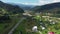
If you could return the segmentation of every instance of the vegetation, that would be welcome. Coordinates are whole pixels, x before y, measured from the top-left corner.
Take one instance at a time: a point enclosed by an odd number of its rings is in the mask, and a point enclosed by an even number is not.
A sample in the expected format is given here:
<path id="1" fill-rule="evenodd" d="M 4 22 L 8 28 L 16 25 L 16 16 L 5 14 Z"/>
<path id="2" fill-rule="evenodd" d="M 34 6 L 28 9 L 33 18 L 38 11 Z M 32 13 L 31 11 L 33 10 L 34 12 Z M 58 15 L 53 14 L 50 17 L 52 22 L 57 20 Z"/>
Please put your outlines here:
<path id="1" fill-rule="evenodd" d="M 18 34 L 22 32 L 22 34 L 41 34 L 39 32 L 32 32 L 32 27 L 35 26 L 35 25 L 38 26 L 38 31 L 41 31 L 42 32 L 42 34 L 47 34 L 48 33 L 48 31 L 55 32 L 56 34 L 59 34 L 60 31 L 59 31 L 60 29 L 59 28 L 60 28 L 60 25 L 59 24 L 60 24 L 60 21 L 58 21 L 59 19 L 55 17 L 51 18 L 49 17 L 49 20 L 48 20 L 48 18 L 45 18 L 45 17 L 44 18 L 42 17 L 41 21 L 39 20 L 40 18 L 38 20 L 38 17 L 37 16 L 35 16 L 36 17 L 36 19 L 33 17 L 31 18 L 31 17 L 27 19 L 26 19 L 24 21 L 22 21 L 22 23 L 18 26 L 18 28 L 13 32 L 13 34 Z M 49 20 L 51 20 L 55 22 L 55 24 L 50 24 L 54 22 L 51 22 Z M 46 28 L 43 31 L 42 28 L 40 26 L 42 26 Z M 33 20 L 32 18 L 34 18 Z M 41 25 L 40 23 L 42 23 Z M 41 17 L 41 16 L 38 16 Z M 57 20 L 55 21 L 55 20 Z M 56 22 L 57 21 L 57 22 Z"/>
<path id="2" fill-rule="evenodd" d="M 24 10 L 19 7 L 20 6 L 15 5 L 7 4 L 0 1 L 0 34 L 7 34 L 14 25 L 19 21 L 22 16 L 22 13 L 24 13 Z"/>
<path id="3" fill-rule="evenodd" d="M 54 3 L 41 6 L 35 6 L 34 8 L 30 9 L 35 12 L 36 14 L 36 12 L 41 13 L 39 12 L 44 13 L 50 13 L 55 15 L 58 14 L 60 14 L 60 2 L 56 2 L 58 3 Z M 60 15 L 59 15 L 59 16 L 60 16 Z"/>
<path id="4" fill-rule="evenodd" d="M 55 34 L 60 34 L 60 3 L 52 3 L 54 4 L 49 4 L 41 6 L 37 6 L 32 9 L 32 11 L 35 11 L 31 13 L 30 11 L 30 14 L 26 15 L 26 19 L 21 22 L 23 23 L 20 23 L 20 24 L 13 33 L 14 34 L 21 34 L 19 33 L 24 34 L 39 34 L 41 33 L 39 32 L 40 30 L 42 34 L 47 34 L 48 32 L 49 31 L 57 33 Z M 24 13 L 24 10 L 19 7 L 20 6 L 15 5 L 7 4 L 0 1 L 0 34 L 6 34 L 10 31 L 13 26 L 14 28 L 14 26 L 20 19 L 21 17 L 22 19 L 22 13 Z M 38 31 L 37 32 L 33 32 L 32 29 L 33 26 L 37 26 L 38 27 Z M 46 28 L 44 29 L 42 29 L 42 26 Z M 27 16 L 31 14 L 33 16 Z M 37 14 L 36 15 L 36 13 L 37 13 Z M 24 17 L 25 17 L 25 16 L 24 15 Z"/>

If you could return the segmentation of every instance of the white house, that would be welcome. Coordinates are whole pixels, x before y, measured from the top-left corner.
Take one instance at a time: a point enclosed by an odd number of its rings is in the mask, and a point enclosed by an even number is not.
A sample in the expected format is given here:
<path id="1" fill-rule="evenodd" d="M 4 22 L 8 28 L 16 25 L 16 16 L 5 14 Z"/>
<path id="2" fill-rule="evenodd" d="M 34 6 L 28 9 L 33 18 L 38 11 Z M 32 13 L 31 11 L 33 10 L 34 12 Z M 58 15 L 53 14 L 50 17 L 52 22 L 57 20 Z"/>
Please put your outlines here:
<path id="1" fill-rule="evenodd" d="M 50 22 L 50 24 L 55 24 L 57 22 L 52 21 L 54 20 L 49 20 Z"/>
<path id="2" fill-rule="evenodd" d="M 38 30 L 37 31 L 37 26 L 33 26 L 32 30 L 33 32 L 37 32 Z"/>
<path id="3" fill-rule="evenodd" d="M 43 30 L 46 28 L 42 26 L 40 26 L 42 29 Z"/>

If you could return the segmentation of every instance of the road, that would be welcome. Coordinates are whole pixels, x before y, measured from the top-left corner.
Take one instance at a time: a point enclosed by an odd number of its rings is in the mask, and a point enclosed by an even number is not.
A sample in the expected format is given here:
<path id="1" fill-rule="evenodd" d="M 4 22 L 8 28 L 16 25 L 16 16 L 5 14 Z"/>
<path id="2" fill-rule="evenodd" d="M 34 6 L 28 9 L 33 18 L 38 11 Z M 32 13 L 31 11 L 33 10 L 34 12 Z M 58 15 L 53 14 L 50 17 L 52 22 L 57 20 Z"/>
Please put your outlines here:
<path id="1" fill-rule="evenodd" d="M 8 34 L 12 34 L 13 32 L 19 25 L 24 19 L 27 19 L 25 18 L 21 18 L 19 22 L 10 30 Z"/>

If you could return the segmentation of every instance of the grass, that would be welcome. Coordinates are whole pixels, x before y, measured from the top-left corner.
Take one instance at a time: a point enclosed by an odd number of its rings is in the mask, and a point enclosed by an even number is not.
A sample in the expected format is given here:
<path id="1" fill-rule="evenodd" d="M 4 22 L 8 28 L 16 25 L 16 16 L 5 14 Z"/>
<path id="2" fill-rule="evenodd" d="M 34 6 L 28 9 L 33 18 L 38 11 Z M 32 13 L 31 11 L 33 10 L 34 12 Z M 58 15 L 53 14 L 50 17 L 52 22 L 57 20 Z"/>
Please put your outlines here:
<path id="1" fill-rule="evenodd" d="M 4 29 L 4 25 L 2 24 L 0 24 L 0 32 Z"/>
<path id="2" fill-rule="evenodd" d="M 12 27 L 20 20 L 21 16 L 17 17 L 19 16 L 12 16 L 11 18 L 13 19 L 8 23 L 1 23 L 0 26 L 0 34 L 7 34 Z M 8 27 L 5 27 L 6 26 Z"/>
<path id="3" fill-rule="evenodd" d="M 28 19 L 26 19 L 21 22 L 23 23 L 20 23 L 20 24 L 17 28 L 13 33 L 14 34 L 19 34 L 19 32 L 22 32 L 22 34 L 28 34 L 26 33 L 31 34 L 32 34 L 31 30 L 32 32 L 32 28 L 35 24 L 36 25 L 38 24 L 36 23 L 32 20 Z"/>
<path id="4" fill-rule="evenodd" d="M 19 34 L 20 31 L 25 32 L 22 34 L 26 34 L 25 27 L 24 26 L 25 22 L 24 24 L 25 21 L 24 21 L 21 23 L 20 24 L 16 30 L 15 30 L 13 34 Z"/>
<path id="5" fill-rule="evenodd" d="M 42 34 L 48 34 L 49 29 L 48 29 L 49 27 L 51 32 L 55 32 L 56 34 L 60 34 L 60 21 L 59 21 L 54 25 L 49 24 L 49 21 L 47 20 L 43 20 L 46 19 L 48 18 L 43 18 L 45 19 L 42 19 L 44 24 L 45 24 L 46 28 L 45 30 L 42 30 L 40 26 L 39 22 L 29 19 L 24 20 L 17 28 L 13 33 L 14 34 L 20 34 L 18 33 L 22 31 L 22 34 L 28 34 L 26 33 L 30 34 L 40 34 L 36 32 L 31 33 L 33 32 L 31 32 L 32 27 L 36 25 L 38 26 L 38 30 L 42 32 Z M 56 20 L 58 18 L 51 18 L 52 20 Z M 30 31 L 27 32 L 27 30 L 31 30 Z M 46 26 L 46 24 L 47 24 L 47 25 Z"/>

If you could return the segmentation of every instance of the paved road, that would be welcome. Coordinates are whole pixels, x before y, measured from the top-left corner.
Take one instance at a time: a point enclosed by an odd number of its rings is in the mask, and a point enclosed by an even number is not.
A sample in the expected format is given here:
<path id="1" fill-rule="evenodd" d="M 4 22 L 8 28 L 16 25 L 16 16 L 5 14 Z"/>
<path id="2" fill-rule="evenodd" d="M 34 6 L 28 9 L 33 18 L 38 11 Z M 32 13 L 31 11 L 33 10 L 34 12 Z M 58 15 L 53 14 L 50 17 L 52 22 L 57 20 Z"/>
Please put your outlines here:
<path id="1" fill-rule="evenodd" d="M 10 30 L 8 34 L 12 34 L 13 32 L 19 25 L 24 19 L 27 19 L 25 18 L 21 18 L 21 20 Z"/>

